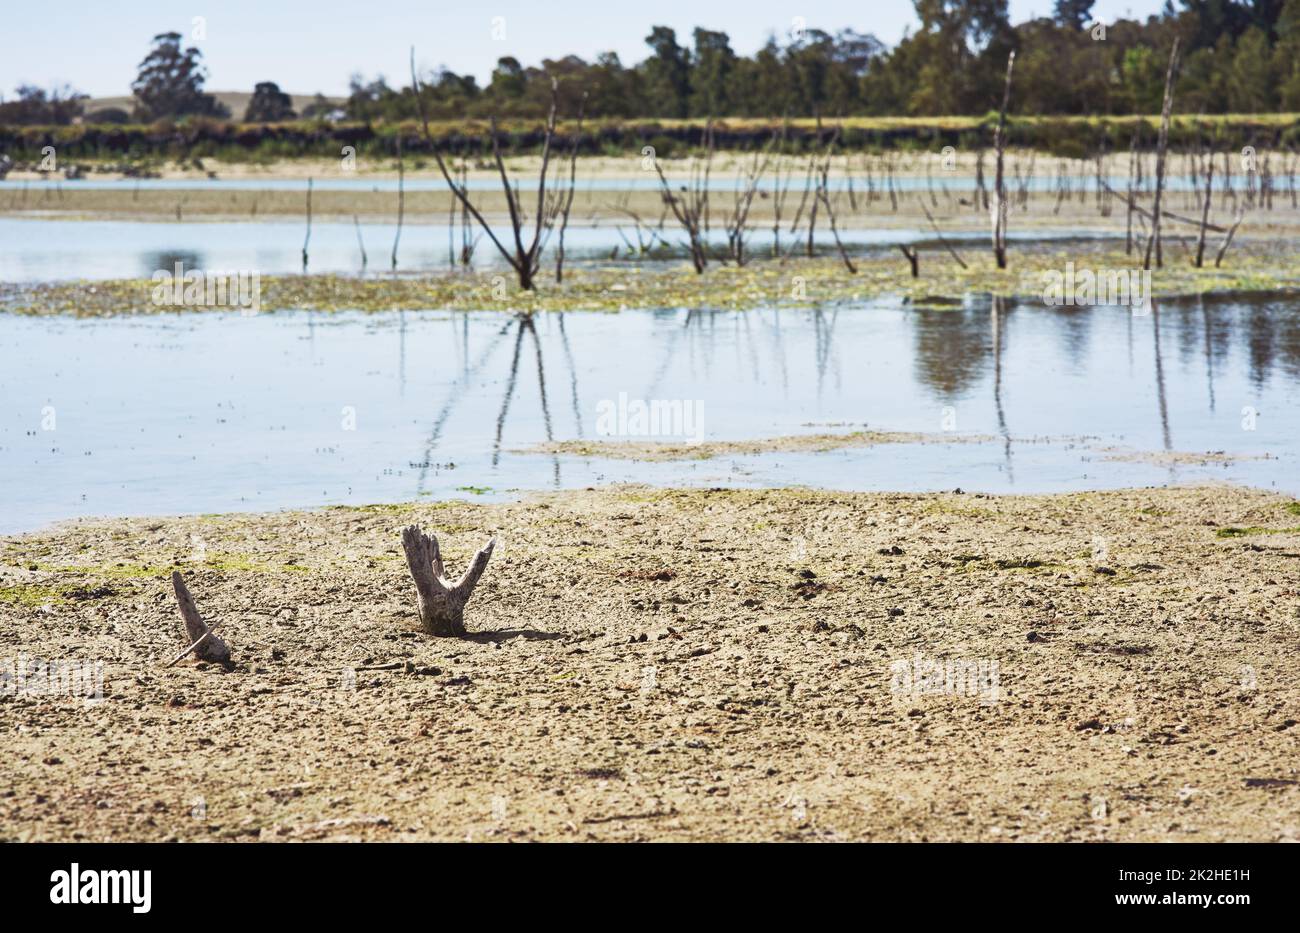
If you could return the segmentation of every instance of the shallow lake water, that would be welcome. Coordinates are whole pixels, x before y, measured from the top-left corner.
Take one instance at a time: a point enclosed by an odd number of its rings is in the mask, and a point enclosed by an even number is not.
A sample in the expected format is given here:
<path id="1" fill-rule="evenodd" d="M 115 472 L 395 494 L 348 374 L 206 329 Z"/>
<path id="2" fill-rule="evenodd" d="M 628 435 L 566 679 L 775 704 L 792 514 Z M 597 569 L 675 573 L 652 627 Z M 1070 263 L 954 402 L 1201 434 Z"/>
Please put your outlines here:
<path id="1" fill-rule="evenodd" d="M 27 282 L 87 279 L 148 278 L 160 269 L 170 274 L 178 261 L 188 269 L 255 271 L 264 274 L 300 274 L 305 225 L 301 220 L 204 222 L 96 221 L 0 218 L 0 281 Z M 352 223 L 315 221 L 311 229 L 309 273 L 358 274 L 361 268 L 357 229 Z M 449 238 L 446 224 L 407 224 L 401 232 L 398 273 L 441 271 L 448 269 Z M 566 254 L 574 260 L 608 257 L 616 247 L 621 255 L 637 245 L 635 231 L 615 225 L 574 225 L 566 231 Z M 360 235 L 369 259 L 367 270 L 370 275 L 389 275 L 396 224 L 363 222 Z M 933 235 L 925 231 L 854 228 L 841 229 L 842 240 L 852 249 L 929 241 Z M 1055 232 L 1012 230 L 1008 239 L 1069 239 L 1090 235 L 1088 231 Z M 505 267 L 491 243 L 481 238 L 474 259 L 478 268 Z M 771 230 L 754 230 L 747 242 L 751 255 L 767 255 L 772 241 Z M 947 232 L 949 240 L 987 242 L 987 231 Z M 829 230 L 819 230 L 817 248 L 829 256 L 835 250 Z M 681 235 L 667 227 L 662 238 L 674 249 L 684 243 Z M 716 224 L 708 240 L 720 248 L 725 245 L 725 233 Z M 460 229 L 452 230 L 453 249 L 459 250 Z M 504 242 L 509 242 L 509 227 L 495 229 Z M 792 240 L 782 231 L 781 244 L 787 251 Z M 647 246 L 653 245 L 648 232 L 642 231 Z"/>
<path id="2" fill-rule="evenodd" d="M 307 178 L 260 177 L 240 178 L 168 178 L 146 179 L 98 178 L 91 176 L 69 182 L 56 177 L 39 180 L 0 179 L 0 195 L 35 198 L 56 197 L 60 189 L 135 191 L 159 190 L 170 191 L 204 190 L 229 191 L 266 190 L 307 192 Z M 944 190 L 961 191 L 975 190 L 975 176 L 959 172 L 949 173 L 939 169 L 928 178 L 923 175 L 897 175 L 891 182 L 896 191 Z M 576 178 L 575 189 L 586 191 L 658 191 L 662 184 L 651 170 L 641 175 L 629 177 L 607 176 Z M 342 177 L 341 171 L 337 177 L 312 178 L 313 190 L 397 192 L 399 186 L 396 178 Z M 408 191 L 446 191 L 446 185 L 435 169 L 426 169 L 423 176 L 409 175 L 402 185 Z M 1036 172 L 1024 183 L 1030 191 L 1054 191 L 1058 182 L 1051 163 L 1038 163 Z M 709 179 L 709 190 L 723 192 L 744 190 L 748 183 L 744 179 L 718 172 Z M 860 172 L 854 172 L 852 186 L 855 191 L 886 190 L 878 170 L 873 170 L 870 181 Z M 1076 172 L 1067 175 L 1073 191 L 1094 191 L 1098 185 L 1092 171 Z M 500 182 L 494 177 L 473 177 L 466 182 L 470 191 L 500 191 Z M 1193 186 L 1194 178 L 1171 171 L 1165 178 L 1166 190 L 1182 190 Z M 806 176 L 796 172 L 780 181 L 781 188 L 799 192 L 810 185 Z M 1104 182 L 1119 191 L 1129 183 L 1126 175 L 1108 174 Z M 850 182 L 842 175 L 828 180 L 831 190 L 849 190 Z M 757 185 L 758 190 L 773 190 L 778 184 L 770 171 Z M 667 169 L 671 181 L 680 180 L 685 168 L 678 166 Z M 1013 161 L 1010 171 L 1019 164 Z"/>
<path id="3" fill-rule="evenodd" d="M 195 313 L 97 320 L 0 316 L 0 531 L 14 532 L 81 515 L 202 513 L 456 497 L 494 499 L 522 490 L 582 487 L 625 481 L 704 486 L 806 485 L 859 490 L 1045 492 L 1225 479 L 1300 494 L 1300 300 L 1161 302 L 1145 317 L 1117 307 L 1061 308 L 973 299 L 949 310 L 921 310 L 893 301 L 822 308 L 720 312 L 673 310 L 539 315 L 531 325 L 504 313 Z M 704 440 L 737 440 L 862 429 L 935 433 L 940 443 L 894 444 L 824 453 L 770 453 L 685 462 L 649 463 L 520 452 L 545 440 L 597 439 L 604 405 L 617 407 L 621 393 L 628 400 L 692 401 Z M 1103 447 L 1142 451 L 1218 451 L 1262 457 L 1211 466 L 1108 459 Z M 992 435 L 987 443 L 946 443 L 947 433 Z"/>

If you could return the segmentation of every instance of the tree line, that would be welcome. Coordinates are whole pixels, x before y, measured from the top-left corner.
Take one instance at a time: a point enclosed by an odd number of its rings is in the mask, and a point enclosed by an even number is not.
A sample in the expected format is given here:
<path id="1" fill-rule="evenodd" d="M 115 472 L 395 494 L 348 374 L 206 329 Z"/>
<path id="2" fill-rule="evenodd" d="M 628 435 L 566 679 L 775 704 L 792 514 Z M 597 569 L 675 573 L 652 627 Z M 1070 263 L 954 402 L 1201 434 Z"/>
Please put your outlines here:
<path id="1" fill-rule="evenodd" d="M 920 26 L 891 49 L 870 34 L 843 29 L 833 33 L 795 23 L 780 39 L 774 34 L 754 55 L 737 55 L 726 32 L 696 28 L 688 40 L 666 26 L 653 26 L 646 38 L 649 55 L 630 67 L 609 51 L 589 62 L 573 54 L 529 67 L 508 56 L 499 59 L 485 87 L 474 77 L 439 68 L 421 76 L 418 101 L 410 85 L 353 75 L 342 117 L 366 123 L 416 119 L 422 107 L 429 119 L 544 117 L 550 108 L 552 79 L 558 80 L 561 112 L 574 113 L 580 103 L 591 118 L 823 117 L 977 115 L 986 113 L 1000 91 L 1002 70 L 1010 50 L 1017 53 L 1018 88 L 1012 108 L 1018 115 L 1125 114 L 1154 112 L 1160 108 L 1166 62 L 1175 39 L 1184 51 L 1175 94 L 1181 113 L 1300 111 L 1300 0 L 1182 0 L 1143 22 L 1123 19 L 1107 24 L 1093 21 L 1092 0 L 1056 0 L 1053 16 L 1011 24 L 1006 0 L 913 0 Z M 183 48 L 179 33 L 157 35 L 132 87 L 136 111 L 111 115 L 114 122 L 233 116 L 203 88 L 206 74 L 197 48 Z M 65 125 L 81 114 L 84 96 L 67 87 L 50 91 L 25 85 L 14 100 L 0 104 L 0 123 Z M 338 114 L 321 94 L 299 115 L 275 82 L 259 82 L 243 119 L 247 122 L 273 122 Z"/>
<path id="2" fill-rule="evenodd" d="M 796 27 L 780 40 L 774 35 L 751 57 L 735 54 L 726 33 L 697 27 L 688 41 L 666 26 L 653 26 L 646 40 L 650 55 L 629 68 L 613 53 L 600 54 L 593 63 L 571 55 L 526 68 L 513 57 L 500 58 L 487 86 L 442 67 L 426 77 L 422 91 L 429 114 L 442 118 L 546 115 L 552 77 L 559 78 L 563 111 L 573 113 L 584 94 L 588 116 L 628 118 L 801 117 L 981 115 L 998 99 L 1008 52 L 1016 50 L 1020 79 L 1013 109 L 1020 115 L 1114 114 L 1152 113 L 1159 110 L 1170 49 L 1177 38 L 1185 54 L 1175 94 L 1183 113 L 1263 112 L 1300 109 L 1300 0 L 1186 0 L 1143 22 L 1124 19 L 1105 25 L 1092 21 L 1092 0 L 1057 0 L 1053 16 L 1011 25 L 1007 0 L 913 0 L 921 27 L 890 49 L 871 34 Z M 346 108 L 349 117 L 361 121 L 412 118 L 418 110 L 409 87 L 353 76 Z"/>

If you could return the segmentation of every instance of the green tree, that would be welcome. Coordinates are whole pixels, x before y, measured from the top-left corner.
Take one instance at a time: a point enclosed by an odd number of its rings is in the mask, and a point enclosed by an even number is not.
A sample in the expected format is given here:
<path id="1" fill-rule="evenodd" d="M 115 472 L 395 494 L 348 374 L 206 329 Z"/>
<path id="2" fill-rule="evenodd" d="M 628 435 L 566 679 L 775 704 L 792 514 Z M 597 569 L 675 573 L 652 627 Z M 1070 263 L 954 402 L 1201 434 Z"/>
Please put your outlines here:
<path id="1" fill-rule="evenodd" d="M 694 52 L 690 83 L 690 113 L 695 116 L 725 115 L 731 111 L 731 102 L 729 89 L 735 68 L 736 57 L 729 44 L 729 38 L 726 33 L 697 28 L 694 32 Z"/>
<path id="2" fill-rule="evenodd" d="M 367 122 L 377 119 L 389 112 L 396 94 L 387 84 L 383 76 L 379 76 L 368 84 L 361 74 L 352 74 L 349 83 L 349 94 L 344 108 L 349 119 Z M 429 93 L 428 85 L 422 85 L 425 95 Z"/>
<path id="3" fill-rule="evenodd" d="M 1274 52 L 1274 66 L 1280 107 L 1289 111 L 1300 110 L 1300 0 L 1288 0 L 1277 19 L 1276 30 L 1278 39 Z"/>
<path id="4" fill-rule="evenodd" d="M 493 100 L 517 101 L 525 95 L 527 81 L 524 68 L 516 58 L 509 56 L 499 58 L 487 90 Z"/>
<path id="5" fill-rule="evenodd" d="M 675 31 L 669 27 L 654 26 L 646 40 L 653 53 L 642 65 L 645 77 L 644 86 L 652 116 L 684 117 L 688 114 L 690 62 L 689 52 L 677 43 Z"/>
<path id="6" fill-rule="evenodd" d="M 1272 109 L 1275 97 L 1272 74 L 1271 59 L 1267 34 L 1260 27 L 1252 26 L 1245 31 L 1237 41 L 1227 84 L 1228 107 L 1235 112 L 1262 112 Z"/>
<path id="7" fill-rule="evenodd" d="M 1223 39 L 1224 51 L 1213 48 L 1196 49 L 1188 55 L 1181 66 L 1176 88 L 1175 100 L 1179 109 L 1189 112 L 1202 112 L 1209 113 L 1224 112 L 1227 108 L 1225 69 L 1222 62 L 1232 54 L 1230 40 L 1226 35 Z"/>
<path id="8" fill-rule="evenodd" d="M 140 114 L 148 119 L 193 115 L 198 116 L 229 116 L 229 111 L 212 96 L 202 91 L 207 73 L 201 62 L 201 53 L 195 46 L 181 50 L 181 37 L 179 33 L 169 32 L 155 35 L 150 52 L 139 65 L 137 77 L 131 86 L 139 105 Z"/>
<path id="9" fill-rule="evenodd" d="M 289 95 L 281 91 L 275 82 L 258 82 L 245 111 L 244 122 L 255 123 L 268 123 L 296 119 L 296 114 L 292 107 L 292 101 Z"/>
<path id="10" fill-rule="evenodd" d="M 617 53 L 611 51 L 598 54 L 595 62 L 590 68 L 584 82 L 588 95 L 586 110 L 587 114 L 594 117 L 611 116 L 632 117 L 641 116 L 647 112 L 638 72 L 624 68 Z"/>
<path id="11" fill-rule="evenodd" d="M 1010 28 L 1007 0 L 914 0 L 915 9 L 925 32 L 945 34 L 955 36 L 972 49 L 981 49 L 1000 34 L 1006 35 Z"/>
<path id="12" fill-rule="evenodd" d="M 1054 20 L 1061 26 L 1074 29 L 1081 29 L 1092 21 L 1091 9 L 1095 0 L 1055 0 L 1054 7 Z"/>
<path id="13" fill-rule="evenodd" d="M 1159 113 L 1162 106 L 1164 78 L 1167 65 L 1167 56 L 1163 57 L 1148 45 L 1135 45 L 1125 52 L 1121 68 L 1123 85 L 1135 111 L 1147 114 Z"/>
<path id="14" fill-rule="evenodd" d="M 21 85 L 16 90 L 17 100 L 0 103 L 0 124 L 30 124 L 63 125 L 69 124 L 76 117 L 82 114 L 87 96 L 67 86 L 54 88 L 49 90 L 29 85 Z"/>
<path id="15" fill-rule="evenodd" d="M 336 109 L 335 105 L 321 93 L 317 92 L 310 103 L 303 108 L 302 116 L 307 119 L 324 119 Z"/>
<path id="16" fill-rule="evenodd" d="M 792 100 L 799 115 L 821 114 L 827 111 L 827 104 L 830 94 L 830 76 L 832 68 L 833 39 L 830 35 L 820 29 L 807 29 L 801 39 L 791 44 L 786 51 L 791 87 Z"/>

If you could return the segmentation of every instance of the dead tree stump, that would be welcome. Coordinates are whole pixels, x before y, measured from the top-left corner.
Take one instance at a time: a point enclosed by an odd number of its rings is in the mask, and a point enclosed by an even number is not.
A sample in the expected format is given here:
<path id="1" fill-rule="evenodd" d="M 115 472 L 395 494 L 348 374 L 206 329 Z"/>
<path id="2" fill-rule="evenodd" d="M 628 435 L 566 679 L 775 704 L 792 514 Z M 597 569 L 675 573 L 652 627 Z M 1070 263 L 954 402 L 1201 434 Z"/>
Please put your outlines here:
<path id="1" fill-rule="evenodd" d="M 173 571 L 172 580 L 181 616 L 184 622 L 190 647 L 176 659 L 178 660 L 192 651 L 199 660 L 225 664 L 230 663 L 231 653 L 227 644 L 212 632 L 212 627 L 205 624 L 179 572 Z"/>
<path id="2" fill-rule="evenodd" d="M 464 610 L 478 581 L 486 567 L 496 542 L 495 537 L 476 553 L 470 567 L 457 583 L 452 584 L 446 577 L 436 536 L 426 535 L 415 526 L 410 526 L 402 531 L 402 541 L 409 569 L 417 591 L 419 616 L 422 629 L 429 634 L 441 637 L 460 637 L 466 634 L 463 622 Z"/>

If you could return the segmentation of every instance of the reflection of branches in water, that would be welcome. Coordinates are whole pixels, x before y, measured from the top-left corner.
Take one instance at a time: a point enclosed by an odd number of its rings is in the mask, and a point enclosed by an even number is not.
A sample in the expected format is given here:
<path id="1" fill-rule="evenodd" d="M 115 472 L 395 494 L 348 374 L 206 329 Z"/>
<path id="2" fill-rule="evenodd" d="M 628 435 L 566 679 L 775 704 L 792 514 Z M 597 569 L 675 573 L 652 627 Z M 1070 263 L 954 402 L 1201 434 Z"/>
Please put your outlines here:
<path id="1" fill-rule="evenodd" d="M 733 313 L 739 317 L 738 323 L 743 330 L 754 382 L 761 383 L 761 377 L 760 366 L 756 350 L 754 337 L 750 325 L 751 313 L 743 311 Z M 740 341 L 737 340 L 737 353 L 740 353 Z"/>
<path id="2" fill-rule="evenodd" d="M 1250 361 L 1249 368 L 1251 380 L 1257 390 L 1262 388 L 1273 368 L 1275 362 L 1276 338 L 1274 316 L 1261 308 L 1258 313 L 1252 313 L 1246 319 L 1246 331 Z"/>
<path id="3" fill-rule="evenodd" d="M 563 311 L 558 313 L 558 322 L 562 345 L 571 376 L 571 391 L 576 433 L 580 440 L 583 436 L 583 427 L 579 404 L 579 397 L 576 376 L 576 369 L 565 327 Z"/>
<path id="4" fill-rule="evenodd" d="M 462 314 L 462 350 L 460 355 L 462 362 L 462 371 L 463 375 L 468 376 L 469 372 L 468 366 L 469 352 L 469 332 L 468 328 L 469 318 L 468 314 Z"/>
<path id="5" fill-rule="evenodd" d="M 655 371 L 646 394 L 647 399 L 656 398 L 656 392 L 674 358 L 674 352 L 681 333 L 688 329 L 695 314 L 694 309 L 688 309 L 682 328 L 674 328 L 668 332 L 668 339 L 665 343 L 664 354 L 659 365 Z M 657 313 L 654 319 L 658 319 Z"/>
<path id="6" fill-rule="evenodd" d="M 506 390 L 497 422 L 493 451 L 492 465 L 495 469 L 499 464 L 504 427 L 517 382 L 522 342 L 525 331 L 529 333 L 534 343 L 538 373 L 541 405 L 547 440 L 553 441 L 552 423 L 546 394 L 544 369 L 540 342 L 531 315 L 520 315 L 517 319 L 518 330 Z M 552 455 L 556 485 L 560 484 L 560 468 L 558 455 Z"/>
<path id="7" fill-rule="evenodd" d="M 399 319 L 399 397 L 404 397 L 405 389 L 405 361 L 406 323 L 404 310 L 399 309 L 398 313 Z"/>
<path id="8" fill-rule="evenodd" d="M 1162 430 L 1164 448 L 1167 452 L 1172 449 L 1163 367 L 1160 339 L 1159 310 L 1156 302 L 1152 299 L 1151 306 L 1151 314 L 1153 326 L 1153 340 L 1155 364 L 1155 372 L 1159 411 Z M 1171 477 L 1174 472 L 1171 466 Z"/>
<path id="9" fill-rule="evenodd" d="M 452 384 L 447 400 L 435 420 L 421 460 L 417 488 L 418 492 L 423 492 L 433 450 L 438 442 L 442 431 L 456 403 L 461 397 L 461 390 L 485 363 L 510 329 L 508 323 L 500 329 L 472 367 L 466 368 L 461 378 Z M 466 345 L 465 359 L 468 360 L 468 335 L 467 330 L 465 335 Z M 465 319 L 467 329 L 468 315 Z"/>
<path id="10" fill-rule="evenodd" d="M 524 329 L 521 319 L 516 335 L 516 340 L 506 389 L 501 410 L 498 417 L 493 451 L 492 466 L 497 467 L 499 460 L 501 443 L 504 426 L 510 403 L 512 399 L 517 378 L 518 367 Z"/>
<path id="11" fill-rule="evenodd" d="M 531 315 L 521 319 L 520 325 L 521 329 L 527 329 L 534 344 L 539 384 L 539 396 L 547 442 L 553 442 L 554 438 L 546 391 L 542 351 L 539 339 Z M 556 487 L 560 486 L 560 465 L 558 455 L 553 455 L 554 474 Z"/>
<path id="12" fill-rule="evenodd" d="M 772 308 L 772 322 L 768 332 L 772 335 L 773 352 L 776 357 L 780 367 L 783 395 L 788 397 L 789 385 L 787 364 L 784 343 L 780 323 L 781 312 L 779 308 Z"/>
<path id="13" fill-rule="evenodd" d="M 1127 327 L 1127 342 L 1129 373 L 1131 378 L 1134 367 L 1133 315 L 1131 311 L 1126 315 Z"/>
<path id="14" fill-rule="evenodd" d="M 1050 308 L 1058 329 L 1058 339 L 1072 366 L 1077 370 L 1082 369 L 1086 358 L 1091 330 L 1097 313 L 1095 307 L 1061 305 Z"/>
<path id="15" fill-rule="evenodd" d="M 908 315 L 915 325 L 914 365 L 918 378 L 940 398 L 952 400 L 967 394 L 981 381 L 990 350 L 989 341 L 989 320 L 985 309 L 977 304 L 968 308 L 947 310 L 914 309 Z"/>
<path id="16" fill-rule="evenodd" d="M 1202 320 L 1204 350 L 1209 409 L 1212 415 L 1216 408 L 1213 375 L 1213 359 L 1209 313 L 1205 306 L 1203 294 L 1198 299 Z"/>
<path id="17" fill-rule="evenodd" d="M 817 397 L 821 399 L 826 374 L 827 364 L 831 357 L 831 352 L 833 333 L 838 314 L 838 307 L 832 312 L 829 325 L 826 321 L 824 311 L 818 306 L 814 311 L 815 354 L 817 366 Z M 838 378 L 838 363 L 835 368 Z"/>
<path id="18" fill-rule="evenodd" d="M 710 377 L 716 344 L 716 329 L 721 312 L 709 311 L 694 316 L 697 326 L 694 331 L 688 331 L 688 339 L 690 375 L 698 379 L 701 374 L 697 369 L 697 357 L 702 358 L 702 378 L 707 382 Z M 707 339 L 703 336 L 705 324 L 708 328 Z"/>
<path id="19" fill-rule="evenodd" d="M 1004 451 L 1009 485 L 1014 485 L 1014 477 L 1011 460 L 1011 441 L 1006 420 L 1001 391 L 1001 361 L 1003 341 L 1002 317 L 1004 308 L 1004 297 L 995 294 L 992 298 L 992 336 L 994 371 L 993 387 L 995 407 L 999 428 L 1004 444 Z"/>

